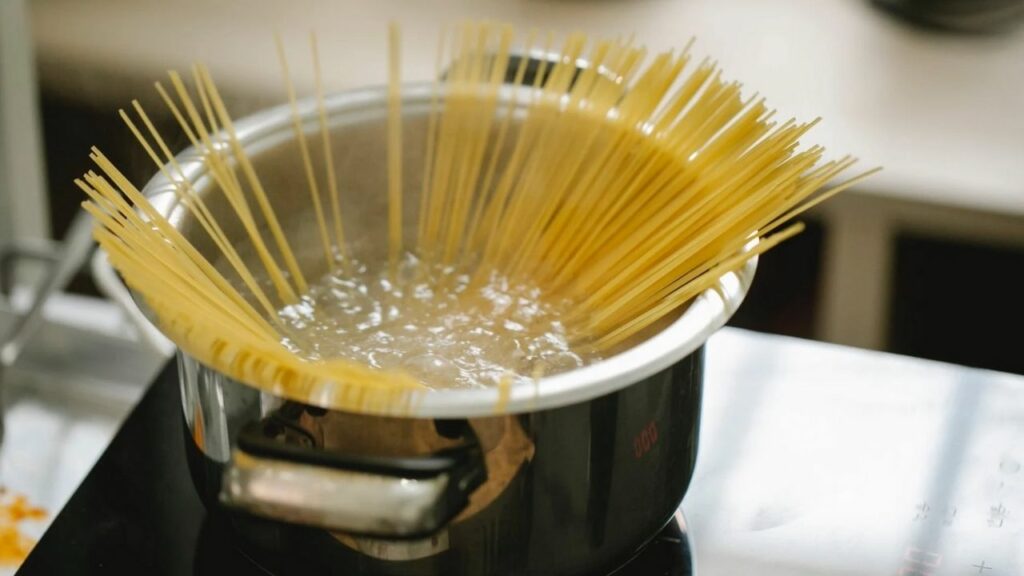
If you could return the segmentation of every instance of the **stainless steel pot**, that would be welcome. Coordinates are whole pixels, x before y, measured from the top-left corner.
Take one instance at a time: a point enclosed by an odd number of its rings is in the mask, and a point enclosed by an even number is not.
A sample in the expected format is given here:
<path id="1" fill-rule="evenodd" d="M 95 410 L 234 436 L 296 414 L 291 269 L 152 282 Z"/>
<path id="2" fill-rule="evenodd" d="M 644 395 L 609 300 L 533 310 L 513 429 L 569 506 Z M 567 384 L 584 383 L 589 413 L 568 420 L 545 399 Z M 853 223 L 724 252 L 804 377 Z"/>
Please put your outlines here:
<path id="1" fill-rule="evenodd" d="M 251 554 L 306 572 L 394 574 L 592 574 L 623 564 L 670 519 L 687 489 L 695 464 L 702 388 L 703 343 L 738 308 L 754 275 L 755 261 L 695 299 L 683 313 L 620 354 L 584 368 L 512 388 L 505 399 L 497 389 L 436 391 L 425 395 L 407 414 L 349 413 L 323 408 L 315 397 L 285 400 L 232 380 L 179 352 L 183 407 L 192 470 L 197 489 L 212 510 L 227 510 Z M 386 90 L 370 89 L 337 94 L 327 101 L 348 237 L 358 239 L 357 251 L 383 257 L 386 249 Z M 315 277 L 322 268 L 287 108 L 281 106 L 238 122 L 237 130 L 295 246 L 306 275 Z M 403 90 L 405 190 L 418 190 L 431 87 L 417 84 Z M 203 254 L 217 254 L 209 239 L 174 199 L 171 183 L 157 175 L 143 191 Z M 216 215 L 230 210 L 193 150 L 179 156 L 186 173 Z M 311 135 L 318 129 L 312 101 L 299 108 Z M 242 242 L 243 230 L 226 226 L 228 237 Z M 405 219 L 414 223 L 417 202 L 411 199 Z"/>

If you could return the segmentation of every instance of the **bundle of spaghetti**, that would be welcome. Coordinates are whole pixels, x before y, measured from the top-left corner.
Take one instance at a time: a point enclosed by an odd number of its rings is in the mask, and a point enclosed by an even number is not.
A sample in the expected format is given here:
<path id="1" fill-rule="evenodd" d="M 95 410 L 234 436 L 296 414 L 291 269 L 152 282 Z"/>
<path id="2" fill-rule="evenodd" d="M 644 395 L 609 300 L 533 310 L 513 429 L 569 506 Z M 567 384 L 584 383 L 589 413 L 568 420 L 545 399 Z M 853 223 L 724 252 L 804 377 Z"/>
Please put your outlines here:
<path id="1" fill-rule="evenodd" d="M 496 91 L 511 71 L 504 69 L 507 28 L 468 25 L 457 35 L 454 65 L 445 82 L 446 105 L 439 117 L 421 216 L 420 255 L 452 264 L 460 250 L 463 262 L 474 262 L 478 276 L 496 270 L 542 286 L 547 294 L 567 296 L 577 305 L 568 320 L 579 338 L 602 350 L 614 347 L 669 313 L 746 261 L 735 256 L 751 239 L 767 236 L 810 207 L 866 177 L 870 171 L 815 196 L 821 187 L 855 163 L 850 157 L 821 164 L 822 147 L 797 151 L 797 142 L 816 122 L 774 124 L 763 99 L 741 100 L 739 84 L 722 81 L 714 64 L 704 60 L 686 77 L 682 72 L 690 60 L 689 52 L 660 54 L 643 69 L 644 50 L 621 41 L 597 41 L 586 55 L 587 69 L 577 69 L 587 41 L 582 35 L 570 35 L 557 57 L 541 63 L 509 156 L 499 160 L 515 108 L 512 103 L 496 121 Z M 747 252 L 747 259 L 797 231 L 789 228 L 780 238 Z M 521 80 L 525 60 L 513 74 Z"/>
<path id="2" fill-rule="evenodd" d="M 96 238 L 129 286 L 145 297 L 147 304 L 160 321 L 161 326 L 182 350 L 240 381 L 261 383 L 269 391 L 290 398 L 318 399 L 328 405 L 365 408 L 380 407 L 402 411 L 410 399 L 408 391 L 421 388 L 419 383 L 400 373 L 382 375 L 356 362 L 334 361 L 313 363 L 301 362 L 280 343 L 280 333 L 284 328 L 275 315 L 266 320 L 162 217 L 100 152 L 94 149 L 91 157 L 117 185 L 91 171 L 75 182 L 92 200 L 83 205 L 97 220 Z"/>
<path id="3" fill-rule="evenodd" d="M 691 63 L 690 48 L 651 57 L 629 39 L 588 42 L 584 34 L 570 34 L 556 53 L 552 36 L 530 32 L 516 51 L 539 58 L 512 57 L 516 36 L 510 26 L 467 22 L 441 38 L 424 147 L 425 159 L 415 238 L 402 237 L 402 206 L 414 192 L 403 189 L 403 146 L 398 29 L 390 29 L 387 143 L 388 256 L 393 277 L 403 252 L 415 253 L 421 266 L 443 266 L 469 273 L 477 285 L 496 274 L 539 288 L 545 297 L 573 303 L 564 321 L 575 343 L 601 353 L 618 349 L 755 257 L 802 230 L 795 217 L 871 174 L 871 170 L 821 191 L 855 163 L 850 157 L 824 162 L 822 147 L 800 148 L 799 141 L 817 122 L 777 122 L 761 97 L 741 98 L 739 83 L 723 81 L 715 62 Z M 191 92 L 179 74 L 169 73 L 175 97 L 158 82 L 157 92 L 208 169 L 257 255 L 258 269 L 248 267 L 138 102 L 132 104 L 144 130 L 123 110 L 121 116 L 159 170 L 174 184 L 177 199 L 210 237 L 228 266 L 223 275 L 96 149 L 91 156 L 103 174 L 89 173 L 76 183 L 91 197 L 85 206 L 100 222 L 96 234 L 115 266 L 155 313 L 160 325 L 185 352 L 239 380 L 284 395 L 344 409 L 408 405 L 420 383 L 398 370 L 375 370 L 350 360 L 303 358 L 281 344 L 290 332 L 277 313 L 310 290 L 304 273 L 207 68 L 195 66 Z M 302 165 L 296 168 L 306 183 L 327 270 L 346 275 L 353 258 L 341 221 L 345 209 L 333 161 L 315 36 L 311 36 L 315 97 L 326 178 L 318 180 L 282 42 L 277 44 Z"/>

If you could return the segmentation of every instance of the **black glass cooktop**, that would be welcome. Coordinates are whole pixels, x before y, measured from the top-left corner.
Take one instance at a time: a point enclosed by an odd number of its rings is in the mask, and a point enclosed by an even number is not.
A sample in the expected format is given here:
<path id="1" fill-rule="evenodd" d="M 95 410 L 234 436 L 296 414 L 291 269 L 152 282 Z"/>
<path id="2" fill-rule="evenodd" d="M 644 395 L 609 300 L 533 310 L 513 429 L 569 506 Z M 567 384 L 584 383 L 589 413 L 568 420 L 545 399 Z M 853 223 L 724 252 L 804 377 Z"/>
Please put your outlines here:
<path id="1" fill-rule="evenodd" d="M 17 574 L 23 576 L 63 574 L 210 574 L 261 575 L 288 572 L 280 567 L 297 566 L 296 559 L 275 558 L 241 544 L 230 527 L 230 520 L 216 513 L 208 513 L 193 489 L 185 457 L 176 366 L 172 362 L 160 375 L 118 432 L 113 442 L 49 528 Z M 692 576 L 690 545 L 682 518 L 680 514 L 631 562 L 613 573 L 617 576 Z M 341 569 L 337 574 L 352 574 Z"/>

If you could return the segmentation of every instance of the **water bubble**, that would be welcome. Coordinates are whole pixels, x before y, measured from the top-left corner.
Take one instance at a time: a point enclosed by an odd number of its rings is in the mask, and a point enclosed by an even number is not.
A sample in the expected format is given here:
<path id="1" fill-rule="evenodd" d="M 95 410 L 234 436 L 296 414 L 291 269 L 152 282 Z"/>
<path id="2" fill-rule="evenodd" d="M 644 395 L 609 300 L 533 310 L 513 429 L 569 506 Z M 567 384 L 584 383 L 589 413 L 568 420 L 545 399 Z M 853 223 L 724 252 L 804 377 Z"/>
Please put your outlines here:
<path id="1" fill-rule="evenodd" d="M 504 329 L 514 332 L 521 332 L 525 331 L 525 327 L 521 324 L 518 323 L 511 320 L 507 320 L 503 323 Z"/>
<path id="2" fill-rule="evenodd" d="M 559 318 L 568 303 L 547 301 L 537 287 L 513 283 L 499 273 L 491 273 L 481 282 L 473 283 L 471 275 L 449 268 L 422 266 L 414 256 L 405 254 L 394 277 L 387 265 L 370 266 L 354 261 L 351 274 L 332 273 L 314 282 L 299 302 L 278 311 L 281 319 L 289 328 L 289 337 L 281 342 L 290 350 L 310 358 L 343 358 L 382 368 L 401 366 L 433 388 L 492 386 L 511 375 L 514 382 L 529 381 L 537 364 L 543 365 L 545 375 L 585 365 L 586 359 L 573 352 Z"/>
<path id="3" fill-rule="evenodd" d="M 446 358 L 439 355 L 427 353 L 408 358 L 403 361 L 402 367 L 414 376 L 424 381 L 444 385 L 444 383 L 455 383 L 461 381 L 462 373 L 458 366 Z"/>

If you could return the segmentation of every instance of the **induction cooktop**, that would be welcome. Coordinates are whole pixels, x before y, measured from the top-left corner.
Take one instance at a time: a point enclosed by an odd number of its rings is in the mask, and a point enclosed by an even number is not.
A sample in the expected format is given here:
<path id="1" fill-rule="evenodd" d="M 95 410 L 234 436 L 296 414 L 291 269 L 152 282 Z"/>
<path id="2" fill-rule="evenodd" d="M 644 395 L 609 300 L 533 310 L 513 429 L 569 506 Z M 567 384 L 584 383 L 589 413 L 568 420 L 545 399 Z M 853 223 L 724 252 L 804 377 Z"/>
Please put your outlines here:
<path id="1" fill-rule="evenodd" d="M 171 363 L 159 376 L 118 433 L 113 442 L 49 528 L 17 574 L 24 576 L 62 574 L 222 574 L 245 575 L 332 573 L 353 575 L 342 566 L 312 569 L 302 558 L 284 558 L 238 537 L 229 518 L 218 512 L 207 512 L 194 491 L 184 449 L 178 380 L 175 364 Z M 694 574 L 691 541 L 681 512 L 624 567 L 609 566 L 607 573 L 619 576 L 689 576 Z"/>

